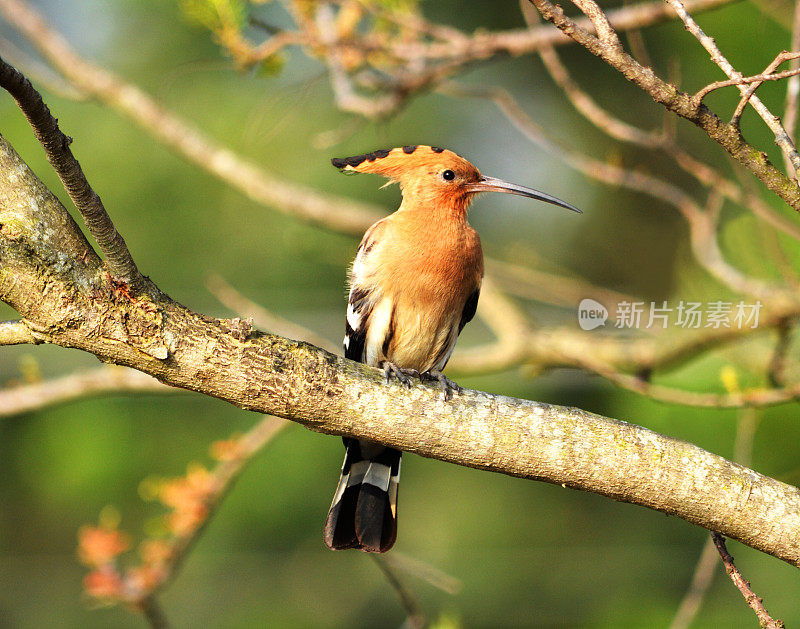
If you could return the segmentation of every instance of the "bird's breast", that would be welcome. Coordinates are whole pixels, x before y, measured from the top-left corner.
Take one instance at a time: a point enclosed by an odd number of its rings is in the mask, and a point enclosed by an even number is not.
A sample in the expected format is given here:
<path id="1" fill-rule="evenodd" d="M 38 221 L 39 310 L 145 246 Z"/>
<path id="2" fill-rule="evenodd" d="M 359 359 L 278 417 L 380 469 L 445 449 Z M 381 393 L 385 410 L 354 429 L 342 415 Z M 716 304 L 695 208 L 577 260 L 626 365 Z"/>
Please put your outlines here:
<path id="1" fill-rule="evenodd" d="M 458 334 L 458 326 L 466 300 L 480 285 L 483 272 L 483 260 L 478 234 L 465 223 L 455 229 L 439 230 L 416 230 L 412 234 L 388 233 L 375 253 L 371 283 L 381 296 L 371 313 L 366 345 L 366 363 L 376 365 L 387 359 L 400 366 L 426 371 L 436 367 L 449 356 Z"/>

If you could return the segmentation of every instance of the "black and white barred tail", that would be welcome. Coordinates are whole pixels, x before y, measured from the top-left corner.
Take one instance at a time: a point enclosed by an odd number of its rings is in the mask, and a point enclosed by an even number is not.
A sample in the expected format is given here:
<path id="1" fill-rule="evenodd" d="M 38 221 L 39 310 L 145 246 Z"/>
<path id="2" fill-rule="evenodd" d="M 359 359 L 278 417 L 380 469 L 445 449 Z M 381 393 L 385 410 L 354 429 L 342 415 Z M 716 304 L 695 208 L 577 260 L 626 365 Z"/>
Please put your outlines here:
<path id="1" fill-rule="evenodd" d="M 397 531 L 397 495 L 401 457 L 400 451 L 370 442 L 344 438 L 346 453 L 339 483 L 324 528 L 324 542 L 332 550 L 357 549 L 367 552 L 383 553 L 391 549 L 396 539 Z"/>

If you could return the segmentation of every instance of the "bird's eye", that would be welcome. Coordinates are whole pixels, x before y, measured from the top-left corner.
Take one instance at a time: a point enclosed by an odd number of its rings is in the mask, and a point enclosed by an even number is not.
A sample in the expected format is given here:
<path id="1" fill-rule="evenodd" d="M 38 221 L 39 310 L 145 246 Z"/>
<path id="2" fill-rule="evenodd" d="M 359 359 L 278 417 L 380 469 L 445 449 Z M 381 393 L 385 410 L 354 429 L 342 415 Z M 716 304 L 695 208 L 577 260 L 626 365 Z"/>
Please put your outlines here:
<path id="1" fill-rule="evenodd" d="M 447 181 L 451 181 L 455 178 L 455 174 L 453 170 L 447 170 L 443 171 L 442 176 L 443 179 Z"/>

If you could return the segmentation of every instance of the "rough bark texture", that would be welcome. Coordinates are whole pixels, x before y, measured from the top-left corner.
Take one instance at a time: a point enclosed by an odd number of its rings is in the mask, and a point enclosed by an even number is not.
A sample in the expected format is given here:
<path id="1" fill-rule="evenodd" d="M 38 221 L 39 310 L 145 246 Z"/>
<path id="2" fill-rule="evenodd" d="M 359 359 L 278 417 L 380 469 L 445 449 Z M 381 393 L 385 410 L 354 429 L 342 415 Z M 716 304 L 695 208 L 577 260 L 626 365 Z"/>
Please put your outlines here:
<path id="1" fill-rule="evenodd" d="M 137 299 L 115 284 L 73 220 L 0 135 L 0 298 L 16 309 L 36 340 L 89 351 L 105 362 L 129 366 L 152 375 L 167 384 L 218 397 L 245 409 L 284 417 L 321 432 L 368 438 L 431 458 L 593 492 L 672 514 L 800 566 L 800 493 L 798 489 L 759 474 L 685 442 L 668 438 L 643 428 L 576 409 L 468 391 L 445 403 L 435 387 L 418 385 L 410 391 L 397 385 L 385 386 L 378 371 L 311 346 L 254 330 L 239 320 L 213 319 L 190 311 L 160 292 L 150 281 Z"/>

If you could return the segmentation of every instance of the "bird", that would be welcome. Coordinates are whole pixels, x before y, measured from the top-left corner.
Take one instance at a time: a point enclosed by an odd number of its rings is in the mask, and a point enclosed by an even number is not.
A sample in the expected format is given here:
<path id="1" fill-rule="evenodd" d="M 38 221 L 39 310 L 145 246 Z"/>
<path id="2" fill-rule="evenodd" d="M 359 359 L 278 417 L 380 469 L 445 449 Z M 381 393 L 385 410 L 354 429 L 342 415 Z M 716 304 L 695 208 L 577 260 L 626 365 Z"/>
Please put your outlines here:
<path id="1" fill-rule="evenodd" d="M 387 384 L 393 377 L 410 389 L 413 379 L 439 382 L 445 402 L 462 389 L 442 373 L 450 357 L 460 333 L 476 312 L 484 270 L 480 236 L 467 222 L 467 211 L 474 197 L 481 192 L 507 193 L 536 199 L 580 213 L 579 208 L 543 192 L 482 175 L 476 167 L 453 151 L 426 145 L 407 145 L 330 161 L 343 173 L 370 173 L 382 176 L 401 187 L 402 202 L 395 212 L 372 225 L 361 239 L 349 275 L 349 292 L 343 345 L 345 357 L 383 370 Z M 343 437 L 346 453 L 339 481 L 324 527 L 324 543 L 332 550 L 355 549 L 380 554 L 391 549 L 397 537 L 397 497 L 402 451 L 366 440 Z"/>

